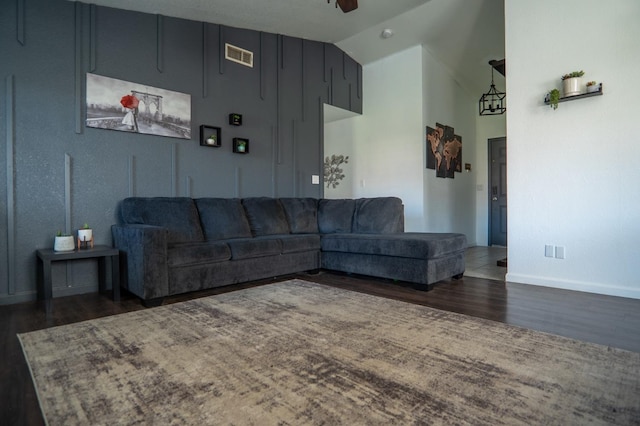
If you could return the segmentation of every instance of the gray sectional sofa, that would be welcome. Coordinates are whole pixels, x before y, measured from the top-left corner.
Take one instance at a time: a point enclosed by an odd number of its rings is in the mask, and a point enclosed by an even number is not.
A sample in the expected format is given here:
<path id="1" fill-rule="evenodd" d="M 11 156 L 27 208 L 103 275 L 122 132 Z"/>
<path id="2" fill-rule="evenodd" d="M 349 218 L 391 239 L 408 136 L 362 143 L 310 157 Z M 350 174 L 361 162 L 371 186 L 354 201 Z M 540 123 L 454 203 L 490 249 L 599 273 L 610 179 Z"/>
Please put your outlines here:
<path id="1" fill-rule="evenodd" d="M 337 200 L 305 198 L 277 198 L 259 197 L 239 199 L 235 198 L 131 197 L 122 201 L 120 207 L 120 223 L 112 227 L 114 246 L 119 249 L 126 275 L 121 283 L 147 305 L 159 304 L 165 296 L 300 272 L 324 269 L 367 275 L 422 284 L 427 291 L 436 282 L 444 279 L 461 277 L 465 269 L 464 254 L 467 244 L 464 234 L 446 233 L 405 233 L 403 203 L 398 197 L 387 197 Z"/>

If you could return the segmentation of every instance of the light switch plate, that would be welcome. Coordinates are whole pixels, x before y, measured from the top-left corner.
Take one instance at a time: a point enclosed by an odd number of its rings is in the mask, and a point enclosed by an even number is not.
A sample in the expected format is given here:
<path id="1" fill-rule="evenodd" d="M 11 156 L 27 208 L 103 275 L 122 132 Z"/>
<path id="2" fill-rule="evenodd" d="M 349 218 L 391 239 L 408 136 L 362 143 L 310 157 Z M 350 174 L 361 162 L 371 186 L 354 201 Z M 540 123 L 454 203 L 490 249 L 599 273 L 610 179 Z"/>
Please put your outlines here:
<path id="1" fill-rule="evenodd" d="M 316 185 L 320 183 L 319 175 L 312 175 L 312 184 L 316 184 Z"/>

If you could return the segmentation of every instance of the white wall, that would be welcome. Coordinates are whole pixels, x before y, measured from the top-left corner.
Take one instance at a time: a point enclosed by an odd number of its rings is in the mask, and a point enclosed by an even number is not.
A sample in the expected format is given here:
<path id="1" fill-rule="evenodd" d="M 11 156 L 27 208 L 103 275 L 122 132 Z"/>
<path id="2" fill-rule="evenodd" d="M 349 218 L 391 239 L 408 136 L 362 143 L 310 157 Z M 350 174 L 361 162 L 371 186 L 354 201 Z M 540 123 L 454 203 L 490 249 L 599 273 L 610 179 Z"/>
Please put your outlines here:
<path id="1" fill-rule="evenodd" d="M 423 105 L 422 140 L 423 150 L 422 169 L 424 185 L 424 215 L 422 230 L 433 232 L 457 232 L 466 234 L 469 245 L 476 245 L 475 204 L 475 174 L 471 172 L 455 173 L 455 178 L 437 178 L 434 170 L 425 168 L 426 144 L 426 126 L 435 127 L 436 123 L 452 126 L 456 134 L 462 137 L 463 163 L 476 163 L 476 127 L 477 103 L 451 76 L 449 70 L 433 57 L 427 49 L 422 48 L 423 81 L 422 85 Z"/>
<path id="2" fill-rule="evenodd" d="M 434 170 L 426 169 L 425 125 L 434 126 L 436 122 L 453 126 L 463 141 L 463 162 L 475 163 L 475 126 L 476 102 L 463 91 L 444 67 L 419 45 L 363 67 L 363 116 L 325 125 L 325 155 L 350 152 L 350 162 L 345 168 L 350 179 L 350 191 L 339 186 L 335 191 L 325 189 L 325 197 L 339 198 L 344 197 L 397 196 L 403 199 L 405 206 L 405 230 L 411 231 L 456 232 L 465 233 L 470 244 L 475 244 L 475 175 L 471 173 L 457 173 L 454 179 L 436 178 Z M 348 138 L 352 138 L 352 149 L 347 148 Z"/>
<path id="3" fill-rule="evenodd" d="M 597 0 L 509 0 L 505 3 L 508 110 L 507 123 L 508 145 L 508 252 L 509 264 L 508 281 L 549 286 L 615 295 L 640 298 L 640 278 L 636 266 L 640 257 L 640 167 L 633 162 L 640 157 L 640 138 L 637 133 L 640 114 L 640 89 L 637 80 L 640 68 L 640 24 L 640 2 L 636 0 L 619 0 L 607 3 Z M 542 103 L 544 94 L 553 87 L 561 88 L 559 76 L 581 68 L 586 72 L 585 79 L 603 81 L 605 95 L 560 104 L 555 111 Z M 566 260 L 544 257 L 544 244 L 566 247 Z"/>
<path id="4" fill-rule="evenodd" d="M 352 137 L 352 147 L 348 171 L 352 172 L 351 197 L 397 196 L 401 198 L 405 206 L 405 230 L 421 230 L 423 214 L 422 174 L 424 149 L 422 132 L 421 63 L 421 48 L 417 46 L 363 67 L 363 116 L 325 125 L 325 156 L 331 153 L 327 148 L 336 150 L 346 134 Z M 325 188 L 325 197 L 336 197 Z"/>

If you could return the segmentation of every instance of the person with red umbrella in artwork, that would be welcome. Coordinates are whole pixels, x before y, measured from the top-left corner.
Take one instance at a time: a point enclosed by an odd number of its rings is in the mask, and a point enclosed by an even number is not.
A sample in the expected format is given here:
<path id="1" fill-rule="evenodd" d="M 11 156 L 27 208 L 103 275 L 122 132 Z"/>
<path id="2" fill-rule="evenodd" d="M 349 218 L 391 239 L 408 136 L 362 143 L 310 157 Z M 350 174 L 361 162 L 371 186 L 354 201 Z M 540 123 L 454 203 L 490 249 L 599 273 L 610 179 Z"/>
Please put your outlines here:
<path id="1" fill-rule="evenodd" d="M 122 124 L 126 125 L 129 130 L 133 131 L 138 132 L 137 116 L 138 110 L 139 100 L 133 95 L 126 95 L 122 97 L 120 102 L 122 106 L 128 110 L 123 119 Z"/>

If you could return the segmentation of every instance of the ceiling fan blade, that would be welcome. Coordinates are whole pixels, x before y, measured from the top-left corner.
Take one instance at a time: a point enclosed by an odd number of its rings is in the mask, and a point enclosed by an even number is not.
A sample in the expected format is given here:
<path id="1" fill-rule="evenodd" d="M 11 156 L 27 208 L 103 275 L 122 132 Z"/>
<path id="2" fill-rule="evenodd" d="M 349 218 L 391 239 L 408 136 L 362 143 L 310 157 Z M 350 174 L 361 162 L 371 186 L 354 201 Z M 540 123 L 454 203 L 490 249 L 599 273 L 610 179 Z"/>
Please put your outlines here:
<path id="1" fill-rule="evenodd" d="M 358 5 L 357 0 L 336 0 L 338 5 L 344 13 L 347 13 L 354 10 L 358 8 Z"/>

